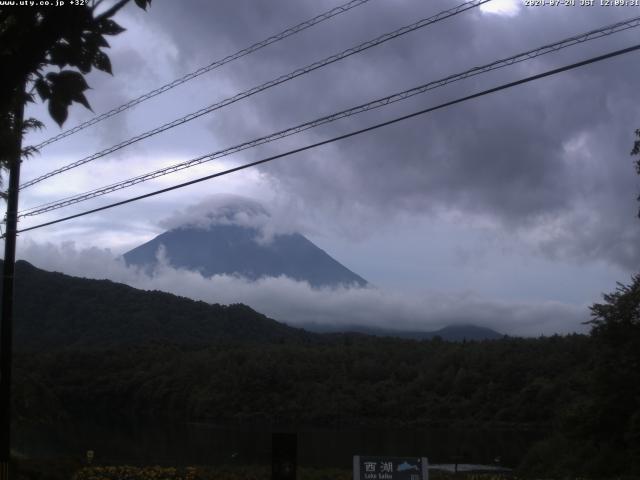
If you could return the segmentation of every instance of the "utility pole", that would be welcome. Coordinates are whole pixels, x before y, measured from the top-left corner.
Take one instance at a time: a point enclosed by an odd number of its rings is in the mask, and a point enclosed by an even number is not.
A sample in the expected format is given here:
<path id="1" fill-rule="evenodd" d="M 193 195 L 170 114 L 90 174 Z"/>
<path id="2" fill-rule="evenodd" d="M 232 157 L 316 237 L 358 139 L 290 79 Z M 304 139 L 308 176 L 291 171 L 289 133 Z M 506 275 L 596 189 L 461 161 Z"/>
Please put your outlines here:
<path id="1" fill-rule="evenodd" d="M 9 480 L 9 470 L 11 439 L 10 433 L 11 423 L 11 373 L 13 329 L 13 297 L 18 203 L 20 168 L 22 152 L 22 137 L 26 80 L 24 78 L 14 95 L 13 119 L 12 132 L 14 141 L 13 148 L 8 159 L 9 179 L 7 202 L 5 244 L 0 320 L 0 480 Z"/>

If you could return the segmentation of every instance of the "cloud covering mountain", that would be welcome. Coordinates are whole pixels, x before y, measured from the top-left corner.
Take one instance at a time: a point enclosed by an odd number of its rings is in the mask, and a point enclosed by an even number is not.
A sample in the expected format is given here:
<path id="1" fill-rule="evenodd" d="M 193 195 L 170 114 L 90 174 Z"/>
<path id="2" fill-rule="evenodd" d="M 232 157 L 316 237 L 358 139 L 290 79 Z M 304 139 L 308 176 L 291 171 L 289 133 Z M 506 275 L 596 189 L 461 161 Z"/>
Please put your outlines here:
<path id="1" fill-rule="evenodd" d="M 212 197 L 180 214 L 175 214 L 162 224 L 172 228 L 153 239 L 123 254 L 126 264 L 142 267 L 152 275 L 162 256 L 170 266 L 198 272 L 207 277 L 218 275 L 234 275 L 253 281 L 263 278 L 284 276 L 294 280 L 307 282 L 313 287 L 329 286 L 362 287 L 367 285 L 365 280 L 341 264 L 298 232 L 284 230 L 261 204 L 250 199 L 236 196 Z"/>
<path id="2" fill-rule="evenodd" d="M 331 325 L 366 325 L 379 328 L 416 331 L 433 330 L 449 325 L 464 325 L 471 324 L 488 327 L 505 334 L 536 336 L 542 334 L 564 333 L 587 330 L 582 323 L 589 318 L 587 306 L 578 306 L 555 301 L 539 302 L 519 302 L 484 298 L 469 292 L 443 292 L 426 290 L 416 294 L 374 288 L 313 288 L 306 282 L 298 282 L 286 277 L 268 278 L 252 281 L 229 275 L 218 275 L 208 278 L 197 272 L 174 268 L 162 262 L 152 277 L 139 268 L 127 267 L 122 258 L 105 249 L 94 248 L 82 249 L 69 242 L 62 245 L 42 244 L 26 241 L 21 244 L 19 255 L 39 268 L 88 278 L 105 279 L 121 282 L 140 289 L 165 291 L 194 299 L 223 304 L 244 303 L 276 320 L 295 326 L 312 323 Z"/>

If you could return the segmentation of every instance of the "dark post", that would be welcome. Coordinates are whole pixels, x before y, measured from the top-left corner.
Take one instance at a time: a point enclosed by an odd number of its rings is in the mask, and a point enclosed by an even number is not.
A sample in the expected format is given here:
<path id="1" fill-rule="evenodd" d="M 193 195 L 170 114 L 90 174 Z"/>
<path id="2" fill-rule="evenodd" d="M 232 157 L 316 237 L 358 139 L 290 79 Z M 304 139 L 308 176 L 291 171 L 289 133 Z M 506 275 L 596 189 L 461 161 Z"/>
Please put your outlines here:
<path id="1" fill-rule="evenodd" d="M 10 433 L 11 421 L 11 372 L 12 350 L 13 296 L 15 260 L 19 182 L 22 145 L 22 130 L 23 124 L 25 81 L 15 93 L 14 98 L 15 102 L 13 123 L 14 149 L 11 156 L 8 160 L 9 174 L 9 184 L 7 202 L 5 245 L 0 320 L 0 480 L 9 480 L 10 447 L 11 443 Z"/>
<path id="2" fill-rule="evenodd" d="M 272 480 L 296 480 L 297 468 L 297 433 L 272 433 Z"/>

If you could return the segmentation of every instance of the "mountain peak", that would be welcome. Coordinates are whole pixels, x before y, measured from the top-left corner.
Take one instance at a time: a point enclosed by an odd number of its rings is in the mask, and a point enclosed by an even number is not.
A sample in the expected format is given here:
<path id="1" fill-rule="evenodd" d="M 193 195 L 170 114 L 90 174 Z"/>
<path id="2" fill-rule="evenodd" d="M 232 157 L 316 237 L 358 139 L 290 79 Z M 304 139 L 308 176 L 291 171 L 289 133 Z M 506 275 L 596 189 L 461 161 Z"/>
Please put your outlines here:
<path id="1" fill-rule="evenodd" d="M 276 234 L 267 242 L 261 241 L 261 232 L 258 228 L 233 224 L 218 223 L 205 226 L 182 226 L 165 232 L 148 242 L 124 254 L 124 258 L 127 264 L 146 268 L 151 273 L 159 264 L 159 253 L 165 257 L 167 263 L 173 267 L 196 271 L 207 277 L 218 275 L 237 275 L 253 281 L 269 277 L 285 276 L 297 281 L 306 281 L 313 287 L 335 287 L 341 285 L 363 287 L 367 285 L 366 280 L 351 271 L 299 233 Z"/>
<path id="2" fill-rule="evenodd" d="M 235 195 L 215 195 L 182 211 L 177 212 L 161 223 L 167 231 L 124 254 L 124 259 L 127 264 L 141 267 L 151 274 L 164 262 L 173 267 L 200 272 L 203 276 L 228 275 L 240 276 L 252 281 L 273 277 L 285 276 L 294 280 L 308 282 L 312 287 L 367 286 L 365 280 L 344 266 L 301 234 L 291 218 L 284 215 L 274 215 L 258 201 Z"/>

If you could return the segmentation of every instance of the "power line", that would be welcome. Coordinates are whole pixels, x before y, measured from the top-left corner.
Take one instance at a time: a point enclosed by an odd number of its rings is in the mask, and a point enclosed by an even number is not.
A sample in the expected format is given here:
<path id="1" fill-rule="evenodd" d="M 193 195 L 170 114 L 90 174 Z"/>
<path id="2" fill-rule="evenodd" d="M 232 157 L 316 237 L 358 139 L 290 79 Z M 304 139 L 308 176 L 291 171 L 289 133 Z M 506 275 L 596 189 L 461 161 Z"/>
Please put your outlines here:
<path id="1" fill-rule="evenodd" d="M 308 129 L 343 118 L 399 101 L 435 88 L 482 73 L 504 67 L 562 49 L 577 44 L 636 27 L 640 25 L 640 16 L 565 39 L 558 42 L 519 54 L 456 74 L 398 93 L 327 116 L 228 148 L 214 153 L 208 154 L 177 164 L 81 194 L 65 198 L 27 209 L 21 213 L 21 217 L 32 216 L 93 198 L 171 173 L 234 153 L 295 134 Z"/>
<path id="2" fill-rule="evenodd" d="M 200 164 L 250 148 L 277 140 L 331 122 L 400 101 L 436 88 L 483 73 L 508 66 L 578 44 L 632 28 L 640 26 L 640 16 L 603 27 L 525 52 L 434 81 L 360 105 L 243 143 L 160 169 L 80 194 L 68 197 L 23 210 L 20 214 L 20 218 L 37 215 L 97 197 Z"/>
<path id="3" fill-rule="evenodd" d="M 227 98 L 214 104 L 208 106 L 124 141 L 118 144 L 54 170 L 22 184 L 19 188 L 24 189 L 46 179 L 100 158 L 126 147 L 132 144 L 188 122 L 263 91 L 323 67 L 416 30 L 459 14 L 470 9 L 477 7 L 492 0 L 470 0 L 455 7 L 398 29 L 392 32 L 387 33 L 319 61 L 313 63 Z"/>
<path id="4" fill-rule="evenodd" d="M 493 93 L 544 78 L 553 75 L 635 51 L 640 49 L 640 43 L 630 47 L 618 50 L 582 61 L 531 76 L 463 97 L 406 115 L 345 134 L 269 157 L 220 172 L 128 199 L 58 219 L 22 229 L 17 232 L 20 233 L 48 226 L 119 206 L 154 196 L 242 170 L 324 145 L 348 138 L 405 120 Z"/>
<path id="5" fill-rule="evenodd" d="M 348 2 L 298 24 L 252 45 L 211 63 L 140 96 L 130 101 L 50 138 L 35 146 L 35 148 L 40 149 L 63 138 L 67 137 L 115 115 L 120 113 L 191 80 L 224 65 L 254 52 L 304 30 L 370 1 L 371 0 L 352 0 Z"/>

